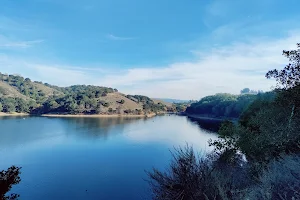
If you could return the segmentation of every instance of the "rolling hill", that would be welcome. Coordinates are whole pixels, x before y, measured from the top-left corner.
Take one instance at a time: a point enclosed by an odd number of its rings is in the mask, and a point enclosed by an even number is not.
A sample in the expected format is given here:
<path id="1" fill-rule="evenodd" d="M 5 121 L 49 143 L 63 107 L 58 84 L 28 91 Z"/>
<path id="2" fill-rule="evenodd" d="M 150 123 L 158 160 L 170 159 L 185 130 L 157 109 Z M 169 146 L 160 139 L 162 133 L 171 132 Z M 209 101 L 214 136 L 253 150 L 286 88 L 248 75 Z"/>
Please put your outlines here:
<path id="1" fill-rule="evenodd" d="M 166 103 L 161 100 L 155 100 L 145 96 L 139 95 L 126 95 L 121 93 L 116 89 L 105 87 L 86 85 L 75 85 L 68 87 L 60 87 L 36 81 L 32 81 L 28 78 L 24 78 L 18 75 L 9 75 L 0 73 L 0 112 L 7 112 L 5 113 L 15 112 L 35 114 L 101 114 L 110 115 L 114 114 L 123 115 L 144 115 L 154 113 L 160 113 L 172 110 L 173 112 L 174 108 L 171 103 Z"/>

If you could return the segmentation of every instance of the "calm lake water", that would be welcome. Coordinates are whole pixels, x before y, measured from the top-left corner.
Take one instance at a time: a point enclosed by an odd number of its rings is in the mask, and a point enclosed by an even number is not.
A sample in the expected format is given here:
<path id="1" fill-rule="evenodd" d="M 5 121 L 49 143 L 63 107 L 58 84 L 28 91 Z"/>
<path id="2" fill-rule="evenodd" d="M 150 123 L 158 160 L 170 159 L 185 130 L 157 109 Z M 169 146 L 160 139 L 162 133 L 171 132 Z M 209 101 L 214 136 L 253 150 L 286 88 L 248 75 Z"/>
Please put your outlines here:
<path id="1" fill-rule="evenodd" d="M 170 151 L 174 147 L 183 146 L 187 143 L 192 144 L 194 148 L 200 151 L 209 151 L 208 138 L 217 138 L 213 132 L 204 130 L 196 123 L 183 116 L 158 116 L 150 119 L 102 118 L 57 118 L 35 117 L 0 117 L 0 169 L 6 169 L 12 165 L 22 166 L 21 183 L 13 187 L 12 191 L 21 195 L 20 200 L 26 200 L 41 199 L 45 200 L 60 199 L 98 199 L 111 200 L 118 199 L 122 200 L 149 199 L 150 192 L 146 180 L 145 170 L 149 170 L 153 167 L 165 170 L 171 158 Z"/>

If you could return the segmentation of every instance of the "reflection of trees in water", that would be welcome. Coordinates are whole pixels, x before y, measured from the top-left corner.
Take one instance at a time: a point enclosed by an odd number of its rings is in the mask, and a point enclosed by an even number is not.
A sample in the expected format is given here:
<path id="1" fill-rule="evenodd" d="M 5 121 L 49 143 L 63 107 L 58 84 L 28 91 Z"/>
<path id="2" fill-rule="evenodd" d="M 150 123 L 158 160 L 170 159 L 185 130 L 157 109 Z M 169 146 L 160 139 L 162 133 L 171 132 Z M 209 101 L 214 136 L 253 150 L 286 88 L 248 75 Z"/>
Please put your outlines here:
<path id="1" fill-rule="evenodd" d="M 218 131 L 222 122 L 222 121 L 217 120 L 203 119 L 197 119 L 188 117 L 188 120 L 192 122 L 197 124 L 201 129 L 204 129 L 209 131 L 216 132 Z"/>
<path id="2" fill-rule="evenodd" d="M 122 133 L 126 125 L 141 120 L 140 118 L 64 118 L 62 119 L 72 126 L 68 126 L 68 128 L 74 129 L 77 131 L 73 131 L 77 134 L 80 134 L 80 136 L 89 137 L 99 137 L 105 139 L 106 139 L 114 134 L 118 134 Z M 74 133 L 71 131 L 67 131 L 67 133 Z"/>

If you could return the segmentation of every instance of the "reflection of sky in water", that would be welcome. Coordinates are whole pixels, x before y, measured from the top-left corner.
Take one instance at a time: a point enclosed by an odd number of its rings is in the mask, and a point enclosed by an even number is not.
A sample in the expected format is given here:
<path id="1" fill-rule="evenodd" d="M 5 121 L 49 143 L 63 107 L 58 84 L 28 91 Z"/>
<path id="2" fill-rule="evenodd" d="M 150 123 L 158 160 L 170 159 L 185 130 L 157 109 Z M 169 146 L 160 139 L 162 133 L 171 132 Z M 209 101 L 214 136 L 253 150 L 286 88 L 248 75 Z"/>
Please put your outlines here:
<path id="1" fill-rule="evenodd" d="M 208 139 L 217 137 L 215 135 L 209 132 L 199 128 L 199 126 L 193 123 L 184 117 L 171 116 L 169 117 L 157 117 L 143 122 L 132 124 L 127 125 L 124 131 L 129 140 L 140 143 L 146 143 L 150 142 L 163 143 L 172 146 L 185 145 L 185 143 L 192 144 L 196 148 L 200 148 L 204 150 L 208 147 Z"/>
<path id="2" fill-rule="evenodd" d="M 208 139 L 216 136 L 203 130 L 196 124 L 184 117 L 172 116 L 159 116 L 154 118 L 145 119 L 117 118 L 43 118 L 37 117 L 15 118 L 1 118 L 0 123 L 0 169 L 8 168 L 11 164 L 22 166 L 22 182 L 13 188 L 13 191 L 21 194 L 21 199 L 97 199 L 142 199 L 149 192 L 145 192 L 148 184 L 141 178 L 145 178 L 145 169 L 150 169 L 154 166 L 162 169 L 169 163 L 170 157 L 169 150 L 180 145 L 191 144 L 200 151 L 208 148 Z"/>

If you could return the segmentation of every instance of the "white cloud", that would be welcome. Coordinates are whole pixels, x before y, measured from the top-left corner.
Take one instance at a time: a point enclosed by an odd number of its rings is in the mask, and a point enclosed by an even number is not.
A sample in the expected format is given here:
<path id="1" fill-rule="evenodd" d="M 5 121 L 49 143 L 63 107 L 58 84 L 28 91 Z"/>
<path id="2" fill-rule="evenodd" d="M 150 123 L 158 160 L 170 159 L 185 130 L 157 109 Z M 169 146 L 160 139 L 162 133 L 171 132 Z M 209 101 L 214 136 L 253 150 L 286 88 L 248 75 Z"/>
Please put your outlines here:
<path id="1" fill-rule="evenodd" d="M 111 40 L 132 40 L 137 38 L 131 37 L 122 37 L 116 36 L 112 34 L 108 34 L 106 37 Z"/>
<path id="2" fill-rule="evenodd" d="M 63 85 L 80 84 L 92 84 L 117 88 L 124 93 L 137 94 L 142 94 L 154 97 L 163 97 L 187 99 L 198 99 L 204 96 L 221 92 L 238 93 L 243 88 L 247 87 L 254 89 L 270 90 L 271 86 L 275 86 L 275 82 L 271 80 L 267 80 L 264 76 L 267 71 L 276 68 L 281 68 L 289 61 L 282 56 L 282 49 L 295 49 L 296 43 L 300 41 L 300 35 L 298 31 L 292 32 L 280 39 L 266 39 L 256 38 L 243 43 L 233 43 L 229 45 L 221 47 L 213 47 L 210 49 L 198 49 L 195 53 L 197 57 L 196 61 L 172 63 L 166 66 L 156 66 L 144 68 L 138 67 L 133 67 L 129 69 L 113 69 L 107 70 L 100 68 L 93 70 L 88 66 L 82 67 L 74 66 L 56 65 L 40 62 L 20 61 L 16 63 L 16 58 L 2 56 L 2 62 L 7 65 L 0 65 L 0 71 L 12 71 L 20 73 L 25 70 L 16 71 L 21 64 L 27 68 L 26 73 L 30 75 L 30 79 L 34 75 L 36 79 L 53 84 Z M 10 66 L 10 70 L 3 70 L 3 66 Z"/>
<path id="3" fill-rule="evenodd" d="M 36 71 L 37 75 L 43 82 L 47 82 L 51 84 L 53 84 L 57 83 L 61 86 L 72 85 L 83 83 L 88 83 L 90 80 L 90 78 L 86 72 L 80 70 L 74 69 L 66 69 L 62 66 L 56 66 L 38 65 L 34 65 L 32 66 Z"/>
<path id="4" fill-rule="evenodd" d="M 43 40 L 20 40 L 8 37 L 0 34 L 0 48 L 3 49 L 3 48 L 8 49 L 9 47 L 9 49 L 13 48 L 14 49 L 24 49 L 29 48 L 33 46 L 41 43 L 45 41 Z"/>
<path id="5" fill-rule="evenodd" d="M 220 92 L 238 93 L 242 88 L 247 87 L 254 89 L 270 90 L 271 86 L 275 85 L 274 81 L 268 80 L 263 76 L 268 70 L 276 68 L 282 68 L 288 61 L 282 55 L 282 49 L 294 49 L 297 42 L 300 41 L 300 36 L 295 32 L 290 34 L 286 37 L 281 39 L 266 40 L 254 39 L 246 43 L 236 43 L 222 47 L 204 50 L 199 50 L 201 56 L 194 62 L 174 63 L 165 67 L 133 68 L 126 71 L 128 72 L 112 76 L 107 76 L 102 79 L 101 83 L 111 84 L 115 87 L 117 87 L 128 93 L 145 94 L 154 97 L 166 97 L 190 99 L 198 99 L 204 96 Z"/>

